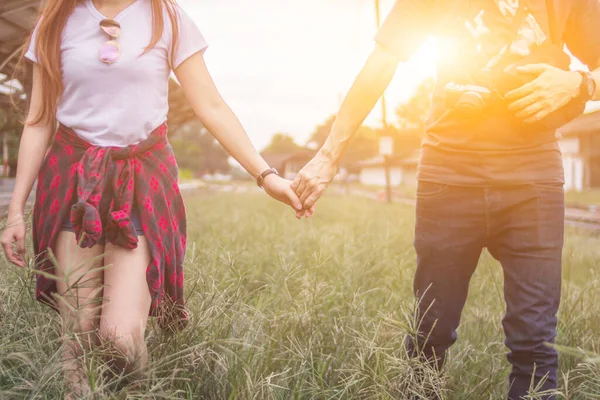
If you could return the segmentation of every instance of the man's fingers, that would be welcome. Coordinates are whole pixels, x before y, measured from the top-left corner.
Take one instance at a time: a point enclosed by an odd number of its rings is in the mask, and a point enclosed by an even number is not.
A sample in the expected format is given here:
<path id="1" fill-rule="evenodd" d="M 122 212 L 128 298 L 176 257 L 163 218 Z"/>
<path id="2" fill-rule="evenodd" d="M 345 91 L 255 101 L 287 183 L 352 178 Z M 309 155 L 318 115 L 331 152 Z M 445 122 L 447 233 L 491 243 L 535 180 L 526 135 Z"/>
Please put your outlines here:
<path id="1" fill-rule="evenodd" d="M 549 69 L 549 65 L 547 64 L 532 64 L 528 65 L 517 67 L 517 71 L 518 71 L 525 74 L 534 74 L 538 75 L 543 73 Z"/>
<path id="2" fill-rule="evenodd" d="M 523 109 L 536 103 L 540 101 L 539 97 L 533 94 L 531 94 L 514 102 L 509 105 L 508 107 L 510 111 L 517 112 Z"/>
<path id="3" fill-rule="evenodd" d="M 308 183 L 305 189 L 299 197 L 300 201 L 302 203 L 304 210 L 310 208 L 306 206 L 306 201 L 309 197 L 316 189 L 316 185 L 312 183 Z"/>
<path id="4" fill-rule="evenodd" d="M 291 185 L 292 190 L 295 192 L 296 192 L 301 183 L 302 177 L 300 174 L 298 174 L 293 181 Z"/>
<path id="5" fill-rule="evenodd" d="M 322 194 L 322 191 L 318 190 L 317 190 L 310 195 L 303 204 L 304 204 L 305 209 L 314 211 L 314 208 L 315 204 Z"/>
<path id="6" fill-rule="evenodd" d="M 508 100 L 517 100 L 525 97 L 535 92 L 537 88 L 537 83 L 534 81 L 526 84 L 514 90 L 507 93 L 505 97 Z"/>
<path id="7" fill-rule="evenodd" d="M 538 113 L 545 108 L 542 103 L 536 103 L 534 104 L 529 106 L 522 110 L 516 114 L 514 115 L 518 118 L 523 120 L 532 116 Z"/>
<path id="8" fill-rule="evenodd" d="M 298 197 L 300 197 L 307 187 L 307 184 L 308 180 L 302 176 L 298 175 L 300 176 L 295 179 L 298 179 L 299 177 L 299 182 L 294 191 Z"/>
<path id="9" fill-rule="evenodd" d="M 533 123 L 538 121 L 546 117 L 549 113 L 549 111 L 547 110 L 542 110 L 530 117 L 525 119 L 524 120 L 525 123 Z"/>

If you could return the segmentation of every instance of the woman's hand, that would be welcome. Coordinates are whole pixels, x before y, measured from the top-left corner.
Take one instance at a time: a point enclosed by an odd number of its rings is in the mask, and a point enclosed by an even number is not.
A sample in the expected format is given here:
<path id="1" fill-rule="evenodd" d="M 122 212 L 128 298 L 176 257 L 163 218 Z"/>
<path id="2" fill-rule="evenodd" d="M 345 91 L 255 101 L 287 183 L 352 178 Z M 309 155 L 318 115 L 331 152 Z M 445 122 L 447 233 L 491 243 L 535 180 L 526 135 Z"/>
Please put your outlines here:
<path id="1" fill-rule="evenodd" d="M 301 202 L 294 192 L 291 187 L 291 181 L 282 178 L 274 174 L 271 174 L 266 177 L 263 182 L 263 188 L 268 195 L 275 199 L 291 206 L 296 212 L 296 217 L 301 218 L 304 214 L 308 218 L 314 213 L 314 207 L 308 210 L 304 210 Z"/>
<path id="2" fill-rule="evenodd" d="M 7 221 L 7 225 L 0 240 L 6 256 L 10 262 L 20 267 L 25 267 L 25 248 L 26 226 L 22 213 L 9 213 Z"/>

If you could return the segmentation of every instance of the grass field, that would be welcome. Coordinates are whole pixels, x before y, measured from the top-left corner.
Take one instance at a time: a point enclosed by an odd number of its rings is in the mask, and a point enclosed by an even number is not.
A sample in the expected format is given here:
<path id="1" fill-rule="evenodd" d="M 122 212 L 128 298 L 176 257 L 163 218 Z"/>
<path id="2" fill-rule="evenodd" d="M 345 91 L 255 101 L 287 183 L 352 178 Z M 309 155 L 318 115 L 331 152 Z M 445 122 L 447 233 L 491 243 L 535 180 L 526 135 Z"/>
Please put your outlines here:
<path id="1" fill-rule="evenodd" d="M 212 196 L 189 196 L 187 200 L 190 225 L 186 283 L 188 304 L 194 318 L 187 329 L 173 336 L 150 328 L 148 338 L 151 363 L 147 378 L 138 384 L 138 389 L 115 389 L 102 377 L 104 366 L 98 353 L 91 353 L 87 359 L 96 398 L 272 399 L 405 399 L 439 383 L 438 390 L 446 399 L 502 399 L 506 394 L 508 372 L 501 323 L 503 308 L 501 268 L 488 254 L 484 254 L 471 286 L 457 345 L 453 347 L 444 378 L 438 379 L 429 373 L 425 382 L 415 380 L 416 362 L 406 358 L 402 338 L 413 329 L 411 284 L 416 262 L 412 244 L 414 220 L 411 207 L 381 204 L 368 200 L 330 196 L 322 201 L 313 220 L 298 222 L 291 211 L 258 194 L 220 194 Z M 0 399 L 57 399 L 63 395 L 60 367 L 59 323 L 55 314 L 31 299 L 30 271 L 18 270 L 4 263 L 0 269 Z M 561 352 L 561 398 L 576 399 L 600 398 L 600 367 L 593 355 L 600 352 L 600 239 L 569 230 L 565 250 L 564 283 L 558 343 L 566 348 Z"/>

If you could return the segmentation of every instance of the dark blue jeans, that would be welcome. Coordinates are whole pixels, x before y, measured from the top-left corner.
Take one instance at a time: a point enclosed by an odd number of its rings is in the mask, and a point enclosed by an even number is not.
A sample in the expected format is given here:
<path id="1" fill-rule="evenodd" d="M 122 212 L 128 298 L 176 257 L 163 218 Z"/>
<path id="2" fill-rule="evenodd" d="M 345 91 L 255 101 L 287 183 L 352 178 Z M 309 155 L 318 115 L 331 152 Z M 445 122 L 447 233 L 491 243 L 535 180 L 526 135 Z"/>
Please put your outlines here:
<path id="1" fill-rule="evenodd" d="M 415 246 L 418 262 L 414 285 L 415 294 L 419 300 L 419 336 L 408 339 L 408 347 L 413 356 L 420 355 L 442 367 L 447 349 L 458 339 L 456 331 L 467 296 L 470 280 L 484 247 L 502 264 L 504 275 L 504 295 L 507 308 L 503 323 L 508 350 L 508 360 L 512 365 L 508 399 L 516 400 L 527 394 L 534 374 L 534 387 L 544 378 L 543 390 L 555 388 L 557 384 L 558 353 L 547 343 L 553 343 L 556 335 L 557 314 L 561 290 L 561 258 L 564 228 L 564 194 L 562 186 L 549 184 L 513 186 L 492 188 L 460 187 L 420 181 L 417 198 Z"/>

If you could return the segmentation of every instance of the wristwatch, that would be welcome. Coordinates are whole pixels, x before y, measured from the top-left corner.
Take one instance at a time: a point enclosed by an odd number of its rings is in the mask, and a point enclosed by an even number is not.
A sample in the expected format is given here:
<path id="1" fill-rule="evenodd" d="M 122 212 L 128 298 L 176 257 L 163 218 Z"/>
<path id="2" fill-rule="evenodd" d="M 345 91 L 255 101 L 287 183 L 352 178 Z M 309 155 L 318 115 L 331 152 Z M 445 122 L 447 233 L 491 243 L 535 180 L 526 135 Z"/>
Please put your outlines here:
<path id="1" fill-rule="evenodd" d="M 272 174 L 279 175 L 277 169 L 273 168 L 269 168 L 260 174 L 257 178 L 257 185 L 261 188 L 263 187 L 263 183 L 265 178 L 270 175 Z"/>
<path id="2" fill-rule="evenodd" d="M 579 97 L 584 101 L 588 101 L 592 100 L 595 96 L 597 88 L 595 80 L 593 76 L 590 72 L 584 71 L 578 71 L 582 77 L 582 80 L 580 88 L 580 93 Z"/>

